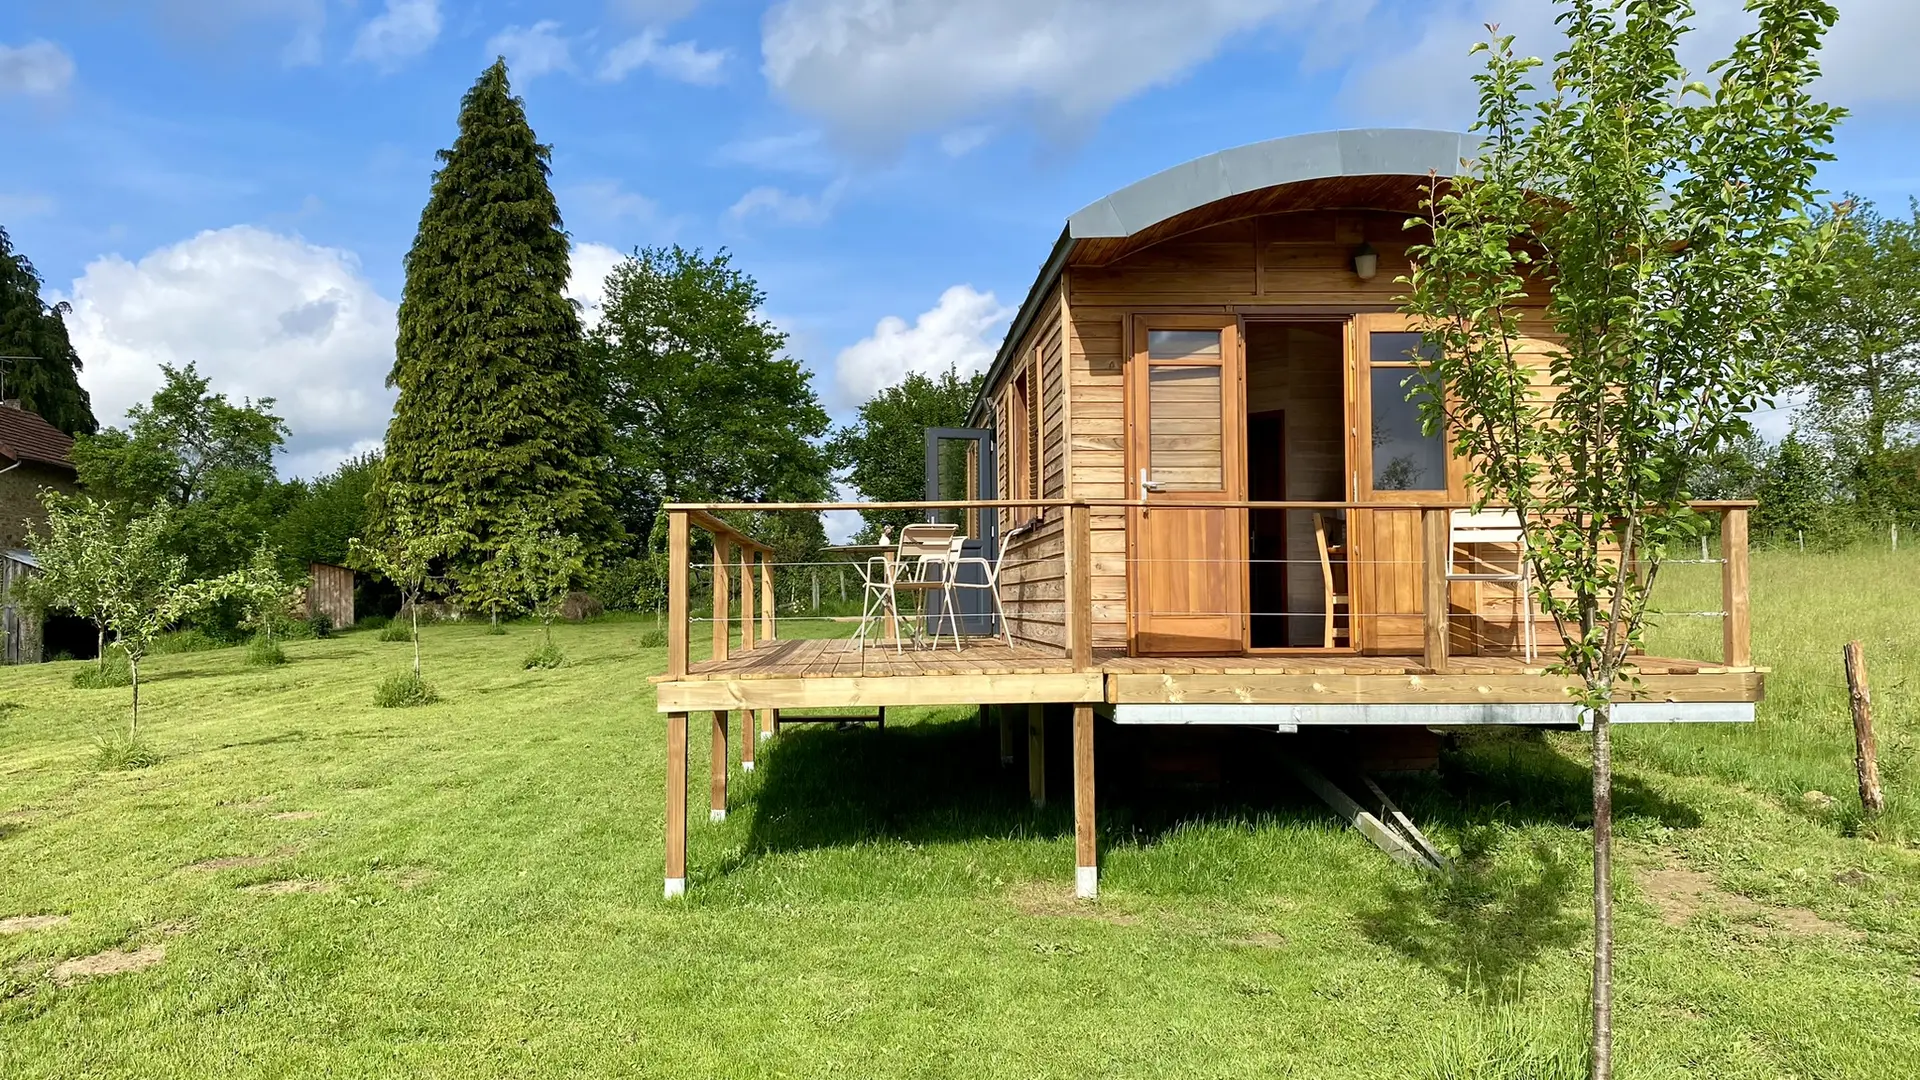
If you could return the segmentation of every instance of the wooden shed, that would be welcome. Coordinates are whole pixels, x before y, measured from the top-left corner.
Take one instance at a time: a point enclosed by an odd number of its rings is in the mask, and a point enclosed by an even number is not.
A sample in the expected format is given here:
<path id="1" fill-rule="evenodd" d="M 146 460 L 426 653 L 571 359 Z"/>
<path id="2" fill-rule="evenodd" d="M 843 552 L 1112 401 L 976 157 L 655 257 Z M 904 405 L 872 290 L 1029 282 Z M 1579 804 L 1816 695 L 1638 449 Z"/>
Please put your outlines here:
<path id="1" fill-rule="evenodd" d="M 1024 721 L 1033 799 L 1045 802 L 1046 709 L 1071 710 L 1078 894 L 1096 891 L 1095 723 L 1235 725 L 1292 733 L 1317 725 L 1390 737 L 1467 724 L 1579 725 L 1566 678 L 1547 671 L 1557 640 L 1520 583 L 1519 530 L 1470 511 L 1463 464 L 1419 422 L 1415 361 L 1422 339 L 1397 304 L 1422 198 L 1474 153 L 1471 136 L 1431 130 L 1362 130 L 1294 136 L 1227 150 L 1176 166 L 1096 200 L 1067 219 L 994 360 L 968 427 L 928 431 L 928 502 L 898 505 L 957 521 L 971 550 L 998 562 L 1009 644 L 993 618 L 966 648 L 850 651 L 840 642 L 780 638 L 773 615 L 772 550 L 716 515 L 731 511 L 794 512 L 876 508 L 876 504 L 669 504 L 668 669 L 656 687 L 657 708 L 668 717 L 667 896 L 685 890 L 688 715 L 713 713 L 712 813 L 725 815 L 729 716 L 740 716 L 745 763 L 755 739 L 775 733 L 781 708 L 980 704 L 999 713 L 1002 760 L 1011 760 Z M 1750 654 L 1745 503 L 1697 504 L 1722 516 L 1721 655 L 1704 659 L 1635 657 L 1636 684 L 1615 703 L 1615 722 L 1750 722 L 1765 683 Z M 712 652 L 692 658 L 688 578 L 696 531 L 712 537 Z M 1521 325 L 1541 355 L 1549 348 L 1544 289 Z"/>
<path id="2" fill-rule="evenodd" d="M 335 628 L 349 627 L 355 623 L 354 573 L 350 568 L 313 561 L 310 565 L 310 575 L 306 595 L 306 613 L 309 618 L 321 615 L 327 616 Z"/>

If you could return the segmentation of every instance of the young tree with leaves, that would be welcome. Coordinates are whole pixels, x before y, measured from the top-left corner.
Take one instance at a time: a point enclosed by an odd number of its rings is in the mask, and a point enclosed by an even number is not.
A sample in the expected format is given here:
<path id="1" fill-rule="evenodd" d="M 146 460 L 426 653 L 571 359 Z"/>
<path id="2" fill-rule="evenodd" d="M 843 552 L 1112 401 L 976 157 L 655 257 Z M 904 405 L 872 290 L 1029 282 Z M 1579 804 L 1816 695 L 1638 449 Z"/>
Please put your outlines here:
<path id="1" fill-rule="evenodd" d="M 551 659 L 538 666 L 553 666 L 559 659 L 551 634 L 552 625 L 558 619 L 575 584 L 586 572 L 585 550 L 578 539 L 553 528 L 544 528 L 532 517 L 523 517 L 506 539 L 500 550 L 501 572 L 516 600 L 534 613 L 543 626 L 543 649 L 536 656 Z"/>
<path id="2" fill-rule="evenodd" d="M 387 433 L 380 485 L 404 487 L 416 501 L 414 533 L 449 538 L 448 562 L 456 571 L 483 563 L 522 506 L 537 501 L 560 529 L 596 548 L 619 533 L 607 500 L 607 429 L 597 382 L 585 359 L 578 314 L 564 293 L 569 273 L 569 243 L 548 181 L 550 148 L 537 142 L 501 60 L 486 70 L 463 98 L 456 140 L 444 151 L 405 266 L 395 362 L 387 383 L 400 391 Z M 375 513 L 369 524 L 369 537 L 398 531 L 398 524 Z"/>
<path id="3" fill-rule="evenodd" d="M 658 507 L 666 501 L 818 501 L 831 493 L 828 463 L 819 445 L 830 424 L 811 387 L 809 371 L 785 353 L 788 337 L 760 314 L 766 294 L 724 251 L 711 256 L 677 246 L 637 250 L 615 267 L 606 280 L 602 319 L 589 338 L 612 426 L 623 524 L 635 540 L 649 536 Z"/>
<path id="4" fill-rule="evenodd" d="M 436 588 L 435 567 L 460 546 L 461 538 L 433 530 L 433 521 L 420 512 L 408 489 L 390 484 L 374 492 L 380 501 L 373 511 L 385 526 L 373 539 L 354 539 L 350 544 L 355 565 L 380 573 L 400 592 L 404 611 L 410 620 L 414 679 L 421 677 L 421 661 L 418 612 L 422 600 Z"/>
<path id="5" fill-rule="evenodd" d="M 962 427 L 985 378 L 982 374 L 964 377 L 951 367 L 934 378 L 914 371 L 898 384 L 882 389 L 859 407 L 857 422 L 836 432 L 829 446 L 833 461 L 844 470 L 848 482 L 867 500 L 881 502 L 917 501 L 926 498 L 925 431 L 931 427 Z M 865 539 L 877 537 L 882 527 L 891 526 L 897 536 L 901 527 L 921 517 L 910 511 L 863 512 Z"/>
<path id="6" fill-rule="evenodd" d="M 1819 45 L 1837 13 L 1821 0 L 1748 0 L 1758 25 L 1710 70 L 1713 86 L 1690 83 L 1675 50 L 1694 13 L 1687 0 L 1558 0 L 1567 41 L 1543 96 L 1527 82 L 1538 61 L 1514 56 L 1511 38 L 1494 37 L 1478 82 L 1480 152 L 1463 176 L 1435 186 L 1424 225 L 1431 239 L 1414 247 L 1407 311 L 1419 318 L 1434 356 L 1421 359 L 1411 395 L 1469 465 L 1474 498 L 1513 507 L 1525 521 L 1536 602 L 1553 618 L 1565 642 L 1555 670 L 1572 677 L 1592 730 L 1594 913 L 1592 1071 L 1603 1080 L 1611 1074 L 1612 933 L 1610 720 L 1613 702 L 1633 696 L 1627 658 L 1640 641 L 1650 590 L 1666 553 L 1701 527 L 1687 506 L 1687 467 L 1747 431 L 1746 416 L 1788 381 L 1795 341 L 1786 301 L 1816 282 L 1828 234 L 1813 223 L 1815 174 L 1841 112 L 1810 97 Z M 1522 310 L 1546 292 L 1547 342 L 1526 343 Z M 1546 349 L 1544 371 L 1522 352 L 1523 344 Z"/>
<path id="7" fill-rule="evenodd" d="M 0 390 L 0 397 L 19 400 L 22 406 L 69 435 L 92 434 L 98 428 L 89 395 L 78 379 L 83 362 L 71 344 L 64 317 L 69 312 L 68 304 L 46 305 L 41 296 L 42 279 L 26 256 L 16 251 L 4 226 L 0 226 Z"/>
<path id="8" fill-rule="evenodd" d="M 241 625 L 253 630 L 258 637 L 272 643 L 277 625 L 288 617 L 293 597 L 292 589 L 282 569 L 279 555 L 270 545 L 263 543 L 256 547 L 246 566 L 228 576 L 230 596 L 239 602 L 242 610 Z"/>

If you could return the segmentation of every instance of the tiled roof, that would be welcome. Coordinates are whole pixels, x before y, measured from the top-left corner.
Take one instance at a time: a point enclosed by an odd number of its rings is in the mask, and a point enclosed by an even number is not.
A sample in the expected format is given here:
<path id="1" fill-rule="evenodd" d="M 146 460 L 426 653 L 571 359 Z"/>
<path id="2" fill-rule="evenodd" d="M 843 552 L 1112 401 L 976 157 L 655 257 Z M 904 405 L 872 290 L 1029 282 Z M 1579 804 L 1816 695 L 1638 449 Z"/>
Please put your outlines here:
<path id="1" fill-rule="evenodd" d="M 0 406 L 0 456 L 13 461 L 29 461 L 71 469 L 75 468 L 69 455 L 73 440 L 37 415 L 9 402 Z"/>

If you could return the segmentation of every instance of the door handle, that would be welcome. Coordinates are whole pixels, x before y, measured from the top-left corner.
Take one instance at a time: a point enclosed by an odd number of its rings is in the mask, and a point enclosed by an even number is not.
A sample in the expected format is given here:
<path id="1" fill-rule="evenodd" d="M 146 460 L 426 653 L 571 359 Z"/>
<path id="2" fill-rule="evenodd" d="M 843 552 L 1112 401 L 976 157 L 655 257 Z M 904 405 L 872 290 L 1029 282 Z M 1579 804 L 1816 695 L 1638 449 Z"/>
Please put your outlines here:
<path id="1" fill-rule="evenodd" d="M 1163 491 L 1163 483 L 1149 479 L 1148 469 L 1141 469 L 1139 478 L 1142 494 Z"/>

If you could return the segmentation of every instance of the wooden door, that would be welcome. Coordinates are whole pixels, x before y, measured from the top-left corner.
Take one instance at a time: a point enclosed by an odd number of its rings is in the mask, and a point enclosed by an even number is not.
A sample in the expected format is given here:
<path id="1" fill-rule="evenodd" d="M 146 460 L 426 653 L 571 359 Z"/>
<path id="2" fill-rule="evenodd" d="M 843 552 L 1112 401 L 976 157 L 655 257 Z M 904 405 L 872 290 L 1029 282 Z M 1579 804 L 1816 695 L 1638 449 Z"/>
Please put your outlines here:
<path id="1" fill-rule="evenodd" d="M 1130 511 L 1129 541 L 1131 644 L 1135 655 L 1240 654 L 1244 649 L 1246 511 L 1191 505 L 1245 500 L 1243 365 L 1238 320 L 1233 316 L 1143 316 L 1133 318 L 1133 354 L 1128 383 L 1128 466 L 1135 494 L 1146 504 Z"/>
<path id="2" fill-rule="evenodd" d="M 1424 345 L 1407 317 L 1384 315 L 1357 315 L 1350 326 L 1348 375 L 1353 405 L 1352 446 L 1349 454 L 1355 503 L 1438 504 L 1462 500 L 1465 474 L 1453 457 L 1444 434 L 1423 432 L 1416 395 L 1425 392 L 1413 363 Z M 1352 510 L 1347 517 L 1354 641 L 1359 650 L 1371 654 L 1420 654 L 1423 650 L 1423 555 L 1419 509 Z"/>

